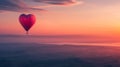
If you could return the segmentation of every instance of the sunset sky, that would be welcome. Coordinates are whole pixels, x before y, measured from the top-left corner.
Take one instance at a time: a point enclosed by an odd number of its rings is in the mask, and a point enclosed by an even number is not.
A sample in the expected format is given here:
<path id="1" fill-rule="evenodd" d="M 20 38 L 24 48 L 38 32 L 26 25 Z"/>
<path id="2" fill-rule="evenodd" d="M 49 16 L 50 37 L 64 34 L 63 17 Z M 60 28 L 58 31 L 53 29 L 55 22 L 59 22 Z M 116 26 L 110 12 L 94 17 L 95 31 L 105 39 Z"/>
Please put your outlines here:
<path id="1" fill-rule="evenodd" d="M 0 67 L 53 67 L 120 67 L 120 0 L 0 0 Z"/>
<path id="2" fill-rule="evenodd" d="M 120 0 L 1 0 L 0 3 L 0 34 L 25 34 L 25 31 L 20 24 L 18 20 L 19 15 L 23 13 L 27 14 L 31 13 L 35 15 L 37 20 L 35 24 L 30 30 L 30 34 L 37 35 L 77 35 L 86 35 L 105 36 L 112 36 L 119 37 L 120 35 Z"/>

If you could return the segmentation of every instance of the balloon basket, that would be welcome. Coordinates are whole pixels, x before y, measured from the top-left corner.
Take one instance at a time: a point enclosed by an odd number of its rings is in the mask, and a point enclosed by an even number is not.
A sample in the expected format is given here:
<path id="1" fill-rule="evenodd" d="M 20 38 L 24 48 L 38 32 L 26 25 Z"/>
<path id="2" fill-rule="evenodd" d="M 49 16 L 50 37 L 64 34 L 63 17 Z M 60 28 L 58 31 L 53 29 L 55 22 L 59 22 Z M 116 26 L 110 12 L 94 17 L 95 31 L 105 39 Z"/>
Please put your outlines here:
<path id="1" fill-rule="evenodd" d="M 26 35 L 30 34 L 28 33 L 30 32 L 26 31 Z"/>

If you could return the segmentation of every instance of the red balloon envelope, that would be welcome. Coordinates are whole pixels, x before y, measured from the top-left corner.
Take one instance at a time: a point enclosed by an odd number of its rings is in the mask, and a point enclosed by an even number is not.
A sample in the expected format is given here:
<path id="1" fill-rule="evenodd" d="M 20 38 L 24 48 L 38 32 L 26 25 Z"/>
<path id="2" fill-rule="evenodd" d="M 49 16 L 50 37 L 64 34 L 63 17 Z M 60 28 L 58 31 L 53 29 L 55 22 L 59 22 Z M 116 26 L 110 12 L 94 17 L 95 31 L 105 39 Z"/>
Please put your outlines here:
<path id="1" fill-rule="evenodd" d="M 36 20 L 35 16 L 32 14 L 24 15 L 26 14 L 21 14 L 19 18 L 19 20 L 21 24 L 28 33 L 29 30 L 34 24 Z"/>

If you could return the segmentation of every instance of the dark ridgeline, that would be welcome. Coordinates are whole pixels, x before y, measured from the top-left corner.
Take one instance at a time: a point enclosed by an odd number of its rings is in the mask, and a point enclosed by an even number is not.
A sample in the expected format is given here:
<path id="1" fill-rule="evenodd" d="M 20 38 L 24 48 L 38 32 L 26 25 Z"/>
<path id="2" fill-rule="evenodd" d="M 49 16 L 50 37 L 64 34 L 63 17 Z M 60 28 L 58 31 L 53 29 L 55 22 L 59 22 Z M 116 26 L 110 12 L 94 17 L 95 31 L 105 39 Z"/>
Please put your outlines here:
<path id="1" fill-rule="evenodd" d="M 12 44 L 6 43 L 0 43 L 0 67 L 120 67 L 120 47 L 114 47 L 92 46 L 83 46 L 61 45 L 44 44 L 26 43 L 10 43 Z"/>

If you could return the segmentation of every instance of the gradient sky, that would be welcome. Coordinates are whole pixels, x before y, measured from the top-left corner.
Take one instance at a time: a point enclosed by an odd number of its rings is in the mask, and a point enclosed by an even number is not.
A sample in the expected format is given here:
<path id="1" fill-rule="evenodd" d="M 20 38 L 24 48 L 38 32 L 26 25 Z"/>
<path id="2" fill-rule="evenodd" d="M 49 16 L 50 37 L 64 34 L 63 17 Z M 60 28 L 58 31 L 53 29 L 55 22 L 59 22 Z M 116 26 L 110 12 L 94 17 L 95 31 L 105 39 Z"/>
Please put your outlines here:
<path id="1" fill-rule="evenodd" d="M 20 24 L 18 20 L 18 18 L 21 13 L 25 13 L 27 14 L 31 13 L 35 15 L 37 19 L 36 23 L 30 30 L 30 34 L 37 35 L 62 35 L 66 34 L 73 35 L 78 34 L 76 35 L 82 34 L 86 35 L 111 36 L 120 37 L 120 0 L 21 0 L 1 0 L 0 3 L 0 34 L 25 34 L 25 31 Z"/>

